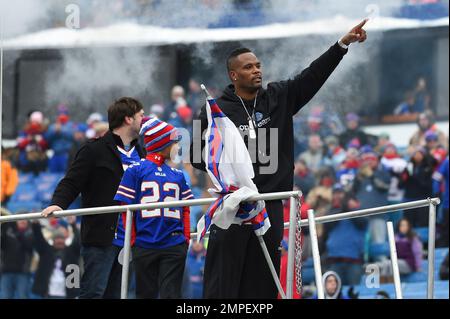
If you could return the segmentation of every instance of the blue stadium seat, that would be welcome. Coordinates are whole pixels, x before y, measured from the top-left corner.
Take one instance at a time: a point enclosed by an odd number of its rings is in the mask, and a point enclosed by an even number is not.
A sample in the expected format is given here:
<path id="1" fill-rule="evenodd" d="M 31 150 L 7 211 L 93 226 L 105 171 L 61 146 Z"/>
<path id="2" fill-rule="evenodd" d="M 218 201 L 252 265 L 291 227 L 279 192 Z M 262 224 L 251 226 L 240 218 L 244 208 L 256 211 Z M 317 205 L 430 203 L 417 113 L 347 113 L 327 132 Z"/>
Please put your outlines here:
<path id="1" fill-rule="evenodd" d="M 307 285 L 311 284 L 315 282 L 314 269 L 310 268 L 303 269 L 302 267 L 302 282 L 306 285 Z"/>
<path id="2" fill-rule="evenodd" d="M 354 291 L 359 293 L 359 299 L 374 299 L 377 292 L 380 291 L 384 291 L 389 294 L 390 298 L 395 299 L 395 287 L 393 283 L 388 284 L 382 284 L 377 288 L 367 288 L 364 284 L 354 287 Z M 427 281 L 412 283 L 402 283 L 402 293 L 404 299 L 425 299 L 427 291 Z M 434 294 L 434 298 L 439 299 L 449 299 L 449 281 L 435 281 Z M 351 286 L 343 286 L 342 290 L 346 295 L 350 287 Z"/>
<path id="3" fill-rule="evenodd" d="M 43 206 L 47 206 L 50 202 L 54 191 L 57 185 L 64 175 L 57 173 L 50 173 L 46 172 L 42 173 L 35 178 L 35 183 L 38 194 L 38 198 L 43 204 Z"/>
<path id="4" fill-rule="evenodd" d="M 388 257 L 390 253 L 389 246 L 389 245 L 386 241 L 385 243 L 377 244 L 371 244 L 369 247 L 369 255 L 372 259 L 377 257 L 384 256 Z"/>
<path id="5" fill-rule="evenodd" d="M 363 284 L 360 285 L 355 287 L 355 292 L 359 292 L 359 298 L 362 299 L 374 299 L 378 291 L 384 291 L 389 294 L 390 297 L 393 298 L 395 297 L 395 289 L 393 284 L 389 283 L 390 284 L 381 284 L 377 287 L 370 288 Z M 347 288 L 343 288 L 346 293 L 349 287 L 345 286 Z"/>
<path id="6" fill-rule="evenodd" d="M 403 298 L 407 299 L 422 299 L 426 298 L 427 286 L 427 282 L 425 281 L 426 282 L 409 283 L 402 285 Z"/>
<path id="7" fill-rule="evenodd" d="M 427 280 L 427 273 L 425 268 L 423 271 L 419 272 L 414 272 L 410 274 L 401 276 L 401 282 L 404 283 L 413 283 L 422 282 Z"/>
<path id="8" fill-rule="evenodd" d="M 449 248 L 436 248 L 435 252 L 435 256 L 436 260 L 439 259 L 442 261 L 445 258 L 449 251 Z"/>
<path id="9" fill-rule="evenodd" d="M 51 199 L 54 191 L 56 187 L 56 184 L 46 182 L 42 182 L 44 183 L 41 183 L 37 186 L 36 187 L 38 194 L 38 199 L 43 202 L 50 202 Z"/>
<path id="10" fill-rule="evenodd" d="M 37 192 L 36 188 L 34 184 L 30 184 L 20 183 L 17 187 L 15 192 L 12 196 L 10 200 L 10 201 L 15 202 L 28 202 L 37 200 Z"/>
<path id="11" fill-rule="evenodd" d="M 425 299 L 427 292 L 427 281 L 419 283 L 409 283 L 402 286 L 403 296 L 406 299 Z M 449 293 L 448 289 L 449 289 L 449 281 L 435 281 L 434 294 L 434 298 L 444 299 L 442 298 L 448 299 Z"/>
<path id="12" fill-rule="evenodd" d="M 7 205 L 7 209 L 12 213 L 27 212 L 34 212 L 42 210 L 42 206 L 41 202 L 37 201 L 23 201 L 19 202 L 13 201 L 9 201 Z"/>
<path id="13" fill-rule="evenodd" d="M 310 284 L 315 282 L 315 275 L 314 271 L 313 262 L 312 258 L 309 258 L 303 262 L 302 265 L 302 281 L 306 284 Z"/>
<path id="14" fill-rule="evenodd" d="M 414 228 L 414 230 L 423 243 L 427 243 L 428 241 L 428 227 L 420 227 L 418 228 Z"/>
<path id="15" fill-rule="evenodd" d="M 444 261 L 445 257 L 446 256 L 439 255 L 435 255 L 435 267 L 439 268 L 443 261 Z"/>
<path id="16" fill-rule="evenodd" d="M 55 173 L 46 172 L 39 174 L 35 179 L 35 183 L 38 184 L 41 182 L 46 182 L 56 184 L 64 177 L 64 174 L 60 173 Z"/>
<path id="17" fill-rule="evenodd" d="M 309 258 L 302 263 L 302 267 L 309 268 L 307 267 L 312 267 L 313 269 L 314 265 L 314 262 L 312 258 Z"/>
<path id="18" fill-rule="evenodd" d="M 435 281 L 435 290 L 434 297 L 437 299 L 449 299 L 449 281 L 447 280 L 439 280 Z"/>
<path id="19" fill-rule="evenodd" d="M 35 179 L 34 175 L 31 173 L 23 173 L 19 172 L 18 179 L 19 177 L 19 184 L 30 184 L 34 183 L 34 179 Z"/>
<path id="20" fill-rule="evenodd" d="M 19 173 L 19 183 L 15 191 L 10 200 L 6 206 L 7 209 L 13 213 L 23 212 L 27 212 L 40 210 L 41 206 L 37 195 L 37 191 L 35 185 L 34 186 L 35 176 L 31 173 Z"/>
<path id="21" fill-rule="evenodd" d="M 81 208 L 81 198 L 79 195 L 71 204 L 67 209 L 71 210 L 73 209 L 77 209 Z"/>

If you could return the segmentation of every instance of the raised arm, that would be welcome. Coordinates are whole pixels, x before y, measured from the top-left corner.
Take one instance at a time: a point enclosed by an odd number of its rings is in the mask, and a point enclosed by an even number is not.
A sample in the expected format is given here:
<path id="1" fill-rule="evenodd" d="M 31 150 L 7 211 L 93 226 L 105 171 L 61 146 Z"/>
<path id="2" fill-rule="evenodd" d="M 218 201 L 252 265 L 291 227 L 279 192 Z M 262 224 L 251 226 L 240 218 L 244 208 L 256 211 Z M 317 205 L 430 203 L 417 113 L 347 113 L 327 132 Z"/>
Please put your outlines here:
<path id="1" fill-rule="evenodd" d="M 305 69 L 293 79 L 287 81 L 288 87 L 288 96 L 292 109 L 292 114 L 297 113 L 305 104 L 309 102 L 312 98 L 319 90 L 337 66 L 343 57 L 347 52 L 347 46 L 354 42 L 364 42 L 367 38 L 366 31 L 362 28 L 367 21 L 367 18 L 353 28 L 316 60 L 312 62 L 310 66 Z"/>
<path id="2" fill-rule="evenodd" d="M 42 227 L 38 220 L 31 223 L 31 226 L 33 234 L 33 239 L 34 246 L 36 250 L 39 254 L 41 254 L 46 250 L 50 248 L 49 244 L 44 237 L 42 233 Z"/>

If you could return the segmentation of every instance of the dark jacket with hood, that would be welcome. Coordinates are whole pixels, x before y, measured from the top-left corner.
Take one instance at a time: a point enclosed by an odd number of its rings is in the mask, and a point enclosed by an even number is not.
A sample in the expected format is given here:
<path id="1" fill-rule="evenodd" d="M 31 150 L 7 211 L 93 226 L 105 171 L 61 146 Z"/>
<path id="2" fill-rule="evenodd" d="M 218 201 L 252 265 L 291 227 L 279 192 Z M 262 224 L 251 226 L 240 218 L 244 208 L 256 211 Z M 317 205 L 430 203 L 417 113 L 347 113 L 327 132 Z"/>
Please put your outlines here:
<path id="1" fill-rule="evenodd" d="M 4 273 L 29 273 L 33 252 L 33 235 L 30 227 L 23 231 L 18 230 L 15 222 L 11 223 L 6 223 L 2 225 L 1 234 L 1 262 L 0 271 Z"/>
<path id="2" fill-rule="evenodd" d="M 222 111 L 236 126 L 240 130 L 252 158 L 255 175 L 254 181 L 260 193 L 291 191 L 293 187 L 293 178 L 294 160 L 293 117 L 319 90 L 337 66 L 347 51 L 343 49 L 336 43 L 297 76 L 290 80 L 269 83 L 266 89 L 261 88 L 258 92 L 256 99 L 256 107 L 253 111 L 254 100 L 244 102 L 250 115 L 254 111 L 256 124 L 258 128 L 256 140 L 249 145 L 248 130 L 248 116 L 240 100 L 234 92 L 234 85 L 229 85 L 217 102 Z M 201 132 L 196 131 L 194 126 L 194 146 L 201 138 L 201 133 L 207 128 L 207 119 L 205 107 L 203 107 L 199 117 L 201 121 Z M 191 164 L 198 169 L 205 170 L 205 166 L 200 153 L 191 148 Z M 278 136 L 273 135 L 270 129 L 278 129 Z M 270 135 L 275 136 L 274 143 L 270 143 Z M 270 144 L 277 145 L 278 149 L 270 149 Z M 252 152 L 252 144 L 259 149 Z M 202 151 L 205 142 L 201 140 Z M 255 154 L 260 154 L 255 161 Z"/>

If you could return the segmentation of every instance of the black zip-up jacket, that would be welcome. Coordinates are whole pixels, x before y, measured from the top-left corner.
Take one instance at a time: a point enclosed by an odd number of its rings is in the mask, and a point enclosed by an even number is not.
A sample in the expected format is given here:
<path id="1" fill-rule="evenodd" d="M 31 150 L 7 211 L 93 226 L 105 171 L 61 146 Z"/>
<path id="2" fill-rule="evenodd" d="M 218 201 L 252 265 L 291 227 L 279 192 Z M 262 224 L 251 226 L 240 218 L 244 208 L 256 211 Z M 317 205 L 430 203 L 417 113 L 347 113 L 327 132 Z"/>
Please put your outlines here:
<path id="1" fill-rule="evenodd" d="M 278 147 L 277 158 L 278 164 L 275 169 L 270 168 L 272 164 L 265 159 L 258 158 L 253 165 L 255 173 L 254 181 L 260 193 L 291 191 L 293 187 L 294 154 L 293 147 L 293 123 L 292 118 L 319 90 L 337 66 L 347 51 L 343 49 L 336 43 L 297 76 L 290 80 L 269 83 L 266 89 L 261 88 L 258 93 L 255 111 L 256 125 L 260 128 L 273 128 L 278 129 L 278 137 L 275 143 Z M 248 148 L 248 116 L 241 102 L 234 92 L 234 85 L 229 85 L 217 102 L 222 111 L 236 126 L 244 136 L 244 140 Z M 193 140 L 191 147 L 191 164 L 198 169 L 205 170 L 205 165 L 200 153 L 193 147 L 202 139 L 200 134 L 207 128 L 207 116 L 204 106 L 199 116 L 201 123 L 201 133 L 194 129 Z M 258 153 L 270 157 L 270 130 L 257 130 L 256 145 L 262 144 L 256 152 L 248 151 L 254 159 L 253 153 Z M 249 113 L 252 114 L 254 101 L 244 101 Z M 270 169 L 270 172 L 262 172 L 260 168 Z M 262 143 L 262 136 L 266 134 L 266 142 Z M 201 140 L 201 146 L 203 151 L 204 140 Z"/>
<path id="2" fill-rule="evenodd" d="M 71 244 L 60 251 L 58 251 L 46 241 L 42 234 L 42 226 L 38 223 L 33 223 L 32 228 L 34 236 L 34 246 L 39 255 L 39 263 L 34 277 L 34 281 L 32 289 L 32 292 L 43 297 L 48 297 L 49 285 L 58 255 L 61 259 L 61 268 L 66 277 L 71 273 L 66 271 L 67 265 L 78 265 L 80 254 L 79 234 L 76 224 L 71 225 L 73 230 L 74 236 Z M 66 287 L 66 298 L 70 299 L 75 298 L 78 294 L 78 288 L 70 288 Z"/>
<path id="3" fill-rule="evenodd" d="M 1 234 L 1 263 L 0 270 L 4 273 L 10 272 L 15 273 L 29 273 L 33 252 L 33 235 L 30 227 L 24 231 L 19 231 L 15 222 L 2 225 Z"/>
<path id="4" fill-rule="evenodd" d="M 74 200 L 81 193 L 83 208 L 88 208 L 106 206 L 113 206 L 118 204 L 113 200 L 115 195 L 123 174 L 123 168 L 119 151 L 118 152 L 117 145 L 122 145 L 120 137 L 108 131 L 103 137 L 89 141 L 81 147 L 65 176 L 60 182 L 54 192 L 51 205 L 59 205 L 62 209 L 66 209 Z M 118 213 L 109 214 L 87 215 L 82 217 L 81 226 L 81 241 L 84 246 L 108 246 L 112 244 L 117 223 Z M 141 158 L 145 155 L 136 140 L 132 143 L 136 148 Z"/>

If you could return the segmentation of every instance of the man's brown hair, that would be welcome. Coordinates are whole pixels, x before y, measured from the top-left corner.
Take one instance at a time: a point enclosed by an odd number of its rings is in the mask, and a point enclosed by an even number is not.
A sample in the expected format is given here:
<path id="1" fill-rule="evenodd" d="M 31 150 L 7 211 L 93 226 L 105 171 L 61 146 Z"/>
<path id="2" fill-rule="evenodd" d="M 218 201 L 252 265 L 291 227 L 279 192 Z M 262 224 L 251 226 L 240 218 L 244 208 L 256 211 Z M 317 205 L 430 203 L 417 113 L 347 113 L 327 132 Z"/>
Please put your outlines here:
<path id="1" fill-rule="evenodd" d="M 108 117 L 109 129 L 112 130 L 121 127 L 126 117 L 132 117 L 143 109 L 142 103 L 135 99 L 130 97 L 121 97 L 108 107 Z"/>

